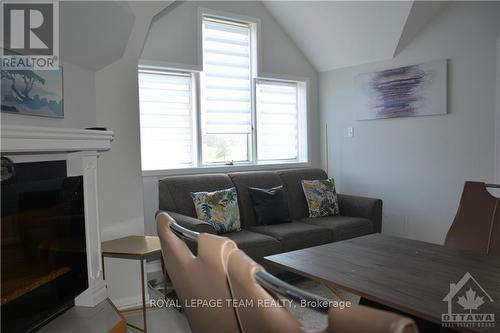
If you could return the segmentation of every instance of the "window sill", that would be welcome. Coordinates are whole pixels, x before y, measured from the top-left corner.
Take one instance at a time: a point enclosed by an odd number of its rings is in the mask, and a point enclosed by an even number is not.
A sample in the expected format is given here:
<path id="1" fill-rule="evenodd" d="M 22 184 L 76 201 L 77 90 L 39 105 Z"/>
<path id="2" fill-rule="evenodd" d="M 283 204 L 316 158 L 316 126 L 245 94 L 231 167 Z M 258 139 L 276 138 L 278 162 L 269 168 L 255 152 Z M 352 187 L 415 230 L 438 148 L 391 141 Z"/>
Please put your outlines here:
<path id="1" fill-rule="evenodd" d="M 277 169 L 302 168 L 311 167 L 311 163 L 307 162 L 287 162 L 289 163 L 250 164 L 243 165 L 223 166 L 219 165 L 215 166 L 208 166 L 192 168 L 186 168 L 162 170 L 148 170 L 142 171 L 142 176 L 145 177 L 171 176 L 178 175 L 205 174 L 212 173 L 222 173 L 244 171 L 274 170 Z"/>

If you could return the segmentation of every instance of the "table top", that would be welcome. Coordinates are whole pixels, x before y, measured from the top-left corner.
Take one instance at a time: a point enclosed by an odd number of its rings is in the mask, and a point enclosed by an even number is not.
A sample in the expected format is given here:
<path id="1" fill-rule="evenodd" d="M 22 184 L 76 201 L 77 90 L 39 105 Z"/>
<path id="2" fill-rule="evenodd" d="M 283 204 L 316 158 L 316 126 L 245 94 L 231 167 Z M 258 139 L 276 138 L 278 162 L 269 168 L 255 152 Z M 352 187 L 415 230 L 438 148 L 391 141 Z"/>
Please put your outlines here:
<path id="1" fill-rule="evenodd" d="M 466 289 L 471 288 L 477 292 L 477 296 L 482 296 L 485 303 L 471 313 L 494 313 L 498 329 L 500 314 L 500 258 L 478 254 L 424 242 L 378 234 L 374 234 L 352 239 L 270 256 L 263 258 L 266 262 L 307 277 L 345 289 L 369 300 L 376 302 L 429 321 L 441 324 L 442 314 L 448 313 L 448 303 L 444 298 L 450 297 L 451 314 L 465 311 L 457 301 L 460 295 L 466 297 Z M 465 331 L 475 331 L 475 328 L 453 328 Z M 472 279 L 465 273 L 470 273 Z M 494 301 L 490 303 L 489 296 Z"/>
<path id="2" fill-rule="evenodd" d="M 159 237 L 155 236 L 129 236 L 125 237 L 108 241 L 102 242 L 101 246 L 102 256 L 134 256 L 139 258 L 156 253 L 161 251 L 161 247 Z"/>

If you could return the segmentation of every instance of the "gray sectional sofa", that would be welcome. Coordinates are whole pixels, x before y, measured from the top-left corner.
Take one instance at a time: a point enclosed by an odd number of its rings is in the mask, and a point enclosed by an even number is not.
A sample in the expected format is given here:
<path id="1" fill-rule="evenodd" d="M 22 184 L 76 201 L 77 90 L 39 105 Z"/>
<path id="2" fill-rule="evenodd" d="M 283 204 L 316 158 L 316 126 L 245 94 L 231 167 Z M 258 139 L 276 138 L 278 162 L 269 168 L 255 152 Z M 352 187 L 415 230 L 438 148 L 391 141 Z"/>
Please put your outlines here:
<path id="1" fill-rule="evenodd" d="M 323 170 L 314 168 L 302 168 L 276 171 L 237 172 L 225 174 L 212 174 L 181 176 L 172 176 L 164 178 L 159 181 L 159 209 L 168 212 L 178 223 L 187 228 L 200 232 L 215 233 L 215 229 L 209 224 L 197 219 L 194 205 L 190 193 L 201 191 L 213 191 L 233 187 L 237 189 L 242 231 L 223 234 L 236 242 L 239 248 L 243 250 L 256 261 L 260 261 L 265 256 L 314 246 L 360 236 L 381 231 L 382 209 L 382 200 L 376 199 L 338 194 L 340 215 L 316 218 L 309 218 L 308 205 L 301 186 L 301 180 L 327 179 L 327 175 Z M 248 191 L 248 187 L 268 188 L 283 185 L 289 208 L 289 212 L 292 222 L 288 223 L 258 226 L 250 197 Z"/>

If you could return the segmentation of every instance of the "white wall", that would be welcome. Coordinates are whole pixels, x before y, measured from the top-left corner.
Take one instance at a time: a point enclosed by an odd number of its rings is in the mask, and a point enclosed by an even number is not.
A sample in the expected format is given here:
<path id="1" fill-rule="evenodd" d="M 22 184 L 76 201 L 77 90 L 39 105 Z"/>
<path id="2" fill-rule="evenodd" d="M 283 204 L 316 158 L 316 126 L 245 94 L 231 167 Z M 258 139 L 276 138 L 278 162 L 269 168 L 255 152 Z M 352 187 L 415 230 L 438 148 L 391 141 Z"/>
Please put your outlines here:
<path id="1" fill-rule="evenodd" d="M 99 174 L 99 191 L 101 230 L 101 236 L 103 240 L 134 234 L 143 234 L 143 220 L 142 185 L 140 158 L 137 67 L 137 59 L 122 59 L 96 72 L 95 76 L 96 90 L 97 122 L 102 126 L 112 129 L 116 135 L 112 145 L 112 149 L 100 157 Z"/>
<path id="2" fill-rule="evenodd" d="M 115 137 L 111 151 L 103 155 L 100 162 L 99 175 L 99 180 L 101 235 L 102 240 L 107 240 L 129 235 L 144 235 L 144 216 L 140 154 L 138 84 L 137 79 L 138 59 L 153 16 L 172 2 L 167 1 L 159 2 L 140 2 L 136 1 L 128 4 L 135 16 L 134 25 L 122 58 L 95 73 L 96 91 L 97 119 L 98 123 L 111 129 L 115 132 Z M 138 305 L 141 301 L 140 276 L 140 266 L 138 261 L 112 258 L 106 258 L 105 263 L 107 284 L 109 296 L 120 309 Z"/>
<path id="3" fill-rule="evenodd" d="M 197 29 L 198 7 L 221 11 L 257 18 L 261 20 L 261 69 L 263 73 L 283 74 L 310 78 L 310 119 L 310 139 L 311 163 L 315 166 L 319 166 L 320 155 L 319 148 L 319 115 L 317 86 L 318 74 L 300 50 L 290 39 L 260 2 L 199 2 L 190 1 L 179 3 L 174 3 L 156 17 L 152 25 L 141 55 L 141 60 L 159 61 L 173 63 L 190 68 L 198 65 L 198 33 Z M 158 180 L 162 177 L 144 177 L 144 188 L 145 230 L 147 234 L 156 234 L 154 223 L 154 214 L 158 207 Z"/>
<path id="4" fill-rule="evenodd" d="M 96 90 L 97 122 L 102 126 L 108 127 L 114 131 L 115 135 L 111 150 L 102 155 L 99 160 L 98 177 L 99 209 L 101 228 L 101 237 L 103 241 L 130 235 L 144 235 L 144 229 L 142 183 L 140 160 L 139 132 L 138 94 L 137 71 L 137 59 L 122 59 L 96 72 L 95 76 Z M 105 262 L 106 276 L 109 297 L 121 308 L 140 303 L 140 268 L 139 261 L 107 258 Z"/>
<path id="5" fill-rule="evenodd" d="M 329 123 L 329 172 L 335 174 L 340 192 L 382 198 L 384 202 L 383 231 L 389 233 L 432 242 L 442 243 L 456 212 L 464 180 L 493 181 L 494 175 L 495 101 L 495 76 L 498 24 L 495 3 L 452 3 L 439 15 L 404 49 L 393 60 L 332 71 L 320 74 L 320 106 L 323 120 Z M 363 121 L 355 121 L 355 102 L 358 94 L 353 80 L 357 74 L 382 69 L 425 62 L 444 58 L 449 59 L 448 92 L 448 115 Z M 349 126 L 354 126 L 355 134 L 354 138 L 347 138 L 345 129 Z"/>
<path id="6" fill-rule="evenodd" d="M 78 66 L 67 63 L 62 63 L 63 71 L 64 117 L 63 119 L 41 117 L 15 114 L 1 113 L 1 120 L 3 125 L 37 126 L 56 127 L 82 128 L 96 126 L 95 95 L 94 72 L 82 68 Z"/>
<path id="7" fill-rule="evenodd" d="M 188 65 L 197 65 L 198 43 L 197 29 L 198 7 L 204 8 L 257 18 L 261 20 L 261 51 L 262 57 L 261 64 L 262 72 L 267 73 L 285 74 L 312 78 L 313 84 L 317 77 L 317 73 L 302 52 L 281 28 L 272 16 L 260 2 L 252 1 L 225 1 L 219 2 L 203 1 L 199 2 L 193 1 L 189 1 L 172 4 L 154 19 L 140 58 L 148 60 L 155 60 Z M 315 96 L 311 96 L 314 100 L 312 113 L 317 111 Z"/>

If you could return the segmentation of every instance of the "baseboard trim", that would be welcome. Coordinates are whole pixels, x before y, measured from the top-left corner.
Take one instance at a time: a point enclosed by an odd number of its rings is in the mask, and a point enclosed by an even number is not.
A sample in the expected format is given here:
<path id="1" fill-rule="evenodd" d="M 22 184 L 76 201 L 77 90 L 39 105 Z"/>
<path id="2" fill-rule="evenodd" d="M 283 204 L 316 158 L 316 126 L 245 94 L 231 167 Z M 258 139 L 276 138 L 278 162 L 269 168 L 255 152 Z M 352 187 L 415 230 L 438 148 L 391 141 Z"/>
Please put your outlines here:
<path id="1" fill-rule="evenodd" d="M 95 284 L 93 285 L 75 298 L 75 305 L 80 306 L 93 307 L 95 306 L 107 298 L 107 290 L 104 281 L 100 280 L 93 283 Z"/>

